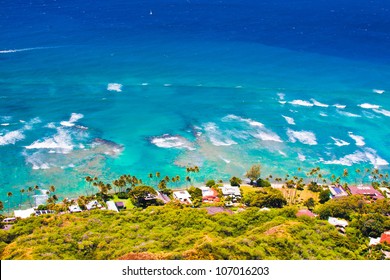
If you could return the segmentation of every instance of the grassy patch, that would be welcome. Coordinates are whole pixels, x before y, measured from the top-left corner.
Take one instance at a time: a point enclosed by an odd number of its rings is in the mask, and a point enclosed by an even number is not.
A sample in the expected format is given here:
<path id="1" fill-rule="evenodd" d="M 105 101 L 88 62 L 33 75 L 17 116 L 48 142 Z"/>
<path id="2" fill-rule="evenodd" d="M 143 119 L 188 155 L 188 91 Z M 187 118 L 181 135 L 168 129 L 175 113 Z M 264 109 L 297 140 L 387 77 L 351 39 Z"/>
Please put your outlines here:
<path id="1" fill-rule="evenodd" d="M 255 188 L 252 186 L 246 185 L 244 186 L 240 186 L 240 188 L 242 192 L 242 194 L 243 196 L 249 193 L 254 192 L 260 188 Z"/>
<path id="2" fill-rule="evenodd" d="M 312 198 L 317 202 L 318 202 L 319 197 L 319 193 L 316 193 L 309 190 L 305 188 L 304 190 L 299 190 L 286 188 L 283 188 L 279 189 L 283 194 L 289 204 L 301 204 L 307 200 L 307 199 Z"/>
<path id="3" fill-rule="evenodd" d="M 116 196 L 118 195 L 114 195 L 113 201 L 116 202 L 123 202 L 126 208 L 127 209 L 131 209 L 135 207 L 132 203 L 130 199 L 120 199 Z"/>

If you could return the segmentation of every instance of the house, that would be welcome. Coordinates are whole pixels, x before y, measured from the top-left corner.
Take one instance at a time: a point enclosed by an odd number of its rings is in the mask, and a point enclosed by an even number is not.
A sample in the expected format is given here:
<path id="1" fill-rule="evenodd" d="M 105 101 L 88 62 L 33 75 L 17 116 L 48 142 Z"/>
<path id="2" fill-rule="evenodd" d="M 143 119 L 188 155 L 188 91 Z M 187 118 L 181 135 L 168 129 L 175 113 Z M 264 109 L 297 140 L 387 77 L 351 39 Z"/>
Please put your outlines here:
<path id="1" fill-rule="evenodd" d="M 74 204 L 68 207 L 68 208 L 71 213 L 73 213 L 82 212 L 82 211 L 78 204 Z"/>
<path id="2" fill-rule="evenodd" d="M 33 213 L 35 216 L 35 209 L 33 208 L 28 208 L 30 209 L 22 210 L 14 210 L 14 215 L 17 219 L 17 217 L 22 218 L 22 219 L 27 218 L 31 216 Z"/>
<path id="3" fill-rule="evenodd" d="M 382 233 L 380 239 L 380 243 L 388 243 L 389 246 L 390 244 L 390 231 L 385 231 L 387 232 Z"/>
<path id="4" fill-rule="evenodd" d="M 345 227 L 349 226 L 348 225 L 348 222 L 346 220 L 338 219 L 333 217 L 329 217 L 328 220 L 329 223 L 337 228 L 340 233 L 345 234 Z"/>
<path id="5" fill-rule="evenodd" d="M 225 185 L 222 187 L 218 187 L 221 189 L 222 193 L 225 197 L 231 197 L 233 202 L 234 202 L 239 198 L 241 198 L 241 195 L 240 188 L 235 186 Z"/>
<path id="6" fill-rule="evenodd" d="M 173 197 L 183 203 L 190 204 L 192 204 L 191 197 L 191 195 L 187 192 L 189 191 L 184 190 L 182 191 L 177 191 L 173 192 Z"/>
<path id="7" fill-rule="evenodd" d="M 383 199 L 384 197 L 380 192 L 373 187 L 371 186 L 366 186 L 360 185 L 362 186 L 349 186 L 348 188 L 350 191 L 352 195 L 363 195 L 367 197 L 370 197 L 374 199 Z"/>
<path id="8" fill-rule="evenodd" d="M 369 240 L 370 238 L 369 245 L 369 246 L 373 246 L 379 244 L 380 242 L 380 237 L 376 238 L 371 238 L 370 236 Z"/>
<path id="9" fill-rule="evenodd" d="M 159 191 L 157 191 L 157 198 L 164 202 L 165 204 L 171 201 L 171 199 L 165 194 Z"/>
<path id="10" fill-rule="evenodd" d="M 118 211 L 119 210 L 125 209 L 125 206 L 123 202 L 122 201 L 118 201 L 116 202 L 115 203 L 115 207 Z"/>
<path id="11" fill-rule="evenodd" d="M 204 186 L 198 188 L 201 189 L 202 193 L 202 198 L 203 202 L 219 202 L 220 200 L 218 197 L 218 193 L 215 189 Z"/>
<path id="12" fill-rule="evenodd" d="M 309 210 L 305 209 L 302 209 L 300 210 L 296 213 L 297 218 L 298 217 L 305 216 L 313 218 L 317 217 L 316 216 L 314 213 Z"/>
<path id="13" fill-rule="evenodd" d="M 86 203 L 86 206 L 87 210 L 98 209 L 102 208 L 102 205 L 97 202 L 99 201 L 95 200 L 90 201 L 87 205 Z"/>
<path id="14" fill-rule="evenodd" d="M 348 193 L 343 189 L 341 185 L 337 185 L 339 186 L 330 186 L 329 189 L 331 193 L 332 197 L 333 198 L 341 197 L 345 196 L 348 196 Z"/>
<path id="15" fill-rule="evenodd" d="M 108 211 L 109 210 L 113 210 L 111 211 L 119 212 L 119 211 L 114 201 L 107 201 L 106 203 Z"/>

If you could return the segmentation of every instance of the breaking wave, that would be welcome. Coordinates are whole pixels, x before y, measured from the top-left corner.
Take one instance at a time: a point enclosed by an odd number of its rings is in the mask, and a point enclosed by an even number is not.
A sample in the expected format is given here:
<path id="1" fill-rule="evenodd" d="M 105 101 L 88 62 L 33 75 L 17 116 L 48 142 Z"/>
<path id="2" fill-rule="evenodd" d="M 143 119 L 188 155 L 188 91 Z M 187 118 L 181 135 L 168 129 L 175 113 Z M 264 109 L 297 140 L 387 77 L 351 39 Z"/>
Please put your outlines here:
<path id="1" fill-rule="evenodd" d="M 310 145 L 317 145 L 316 137 L 314 133 L 313 132 L 305 131 L 296 131 L 289 129 L 288 128 L 287 133 L 288 137 L 291 142 L 295 143 L 297 140 L 303 144 Z"/>

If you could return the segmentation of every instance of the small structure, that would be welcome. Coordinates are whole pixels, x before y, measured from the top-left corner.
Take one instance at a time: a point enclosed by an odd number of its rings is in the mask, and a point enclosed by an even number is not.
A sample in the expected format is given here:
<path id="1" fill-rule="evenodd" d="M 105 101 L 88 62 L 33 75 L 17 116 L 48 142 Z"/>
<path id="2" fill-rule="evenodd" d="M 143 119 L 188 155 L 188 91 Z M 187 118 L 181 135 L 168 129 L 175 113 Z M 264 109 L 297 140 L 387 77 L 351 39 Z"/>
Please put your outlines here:
<path id="1" fill-rule="evenodd" d="M 259 210 L 261 211 L 270 211 L 271 209 L 267 207 L 264 207 Z"/>
<path id="2" fill-rule="evenodd" d="M 91 201 L 87 204 L 86 205 L 87 210 L 98 209 L 102 208 L 102 205 L 100 204 L 99 203 L 97 200 L 93 200 Z"/>
<path id="3" fill-rule="evenodd" d="M 235 186 L 225 185 L 224 186 L 219 188 L 221 189 L 223 195 L 226 197 L 231 197 L 233 202 L 234 202 L 238 199 L 242 197 L 241 196 L 240 188 Z"/>
<path id="4" fill-rule="evenodd" d="M 371 238 L 370 236 L 369 240 L 370 238 L 369 245 L 370 246 L 374 246 L 380 243 L 380 237 L 376 238 Z"/>
<path id="5" fill-rule="evenodd" d="M 302 209 L 300 210 L 296 213 L 297 218 L 298 217 L 305 216 L 313 218 L 317 217 L 316 216 L 314 213 L 309 210 L 305 209 Z"/>
<path id="6" fill-rule="evenodd" d="M 113 210 L 111 211 L 119 212 L 115 202 L 113 201 L 107 201 L 106 203 L 108 211 L 109 210 Z"/>
<path id="7" fill-rule="evenodd" d="M 348 225 L 348 222 L 346 220 L 338 219 L 334 217 L 329 217 L 328 220 L 329 223 L 337 228 L 339 232 L 345 234 L 345 229 Z"/>
<path id="8" fill-rule="evenodd" d="M 125 206 L 123 202 L 122 201 L 118 201 L 116 202 L 115 203 L 115 207 L 117 210 L 121 210 L 125 209 Z"/>
<path id="9" fill-rule="evenodd" d="M 218 197 L 218 193 L 215 189 L 204 186 L 198 188 L 201 189 L 202 193 L 202 201 L 205 202 L 219 202 L 220 200 Z"/>
<path id="10" fill-rule="evenodd" d="M 207 210 L 208 214 L 213 215 L 218 213 L 222 213 L 233 214 L 233 212 L 229 209 L 228 209 L 221 207 L 206 207 L 205 209 Z"/>
<path id="11" fill-rule="evenodd" d="M 376 200 L 377 199 L 383 199 L 384 197 L 380 192 L 373 187 L 371 186 L 350 186 L 348 187 L 352 195 L 363 195 L 367 197 L 370 197 Z"/>
<path id="12" fill-rule="evenodd" d="M 26 218 L 30 217 L 33 213 L 35 216 L 35 209 L 33 208 L 28 208 L 30 209 L 22 210 L 14 210 L 14 215 L 17 219 L 18 217 L 23 219 Z"/>
<path id="13" fill-rule="evenodd" d="M 385 231 L 387 232 L 382 233 L 380 239 L 380 243 L 388 243 L 389 246 L 390 244 L 390 231 Z"/>
<path id="14" fill-rule="evenodd" d="M 171 201 L 171 199 L 165 194 L 159 191 L 157 191 L 157 198 L 164 202 L 165 204 Z"/>
<path id="15" fill-rule="evenodd" d="M 182 191 L 177 191 L 173 192 L 173 197 L 183 203 L 190 204 L 192 204 L 191 197 L 191 195 L 187 192 L 189 191 L 184 190 Z"/>
<path id="16" fill-rule="evenodd" d="M 52 210 L 36 210 L 35 213 L 36 216 L 38 216 L 46 214 L 53 214 L 56 212 Z"/>
<path id="17" fill-rule="evenodd" d="M 333 198 L 341 197 L 345 196 L 348 196 L 348 193 L 343 189 L 341 185 L 337 185 L 339 186 L 330 186 L 329 189 L 331 193 L 332 197 Z"/>
<path id="18" fill-rule="evenodd" d="M 72 205 L 68 207 L 69 211 L 72 213 L 82 212 L 82 211 L 78 204 L 72 204 Z"/>

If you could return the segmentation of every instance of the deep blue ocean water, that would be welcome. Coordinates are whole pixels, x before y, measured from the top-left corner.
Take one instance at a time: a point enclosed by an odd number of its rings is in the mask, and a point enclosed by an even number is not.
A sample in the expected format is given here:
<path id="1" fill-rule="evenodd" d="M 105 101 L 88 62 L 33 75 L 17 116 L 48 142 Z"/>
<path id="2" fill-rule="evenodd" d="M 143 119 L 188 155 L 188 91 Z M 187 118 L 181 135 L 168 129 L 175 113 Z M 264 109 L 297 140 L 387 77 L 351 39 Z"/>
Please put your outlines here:
<path id="1" fill-rule="evenodd" d="M 237 1 L 192 0 L 116 1 L 1 1 L 0 18 L 0 199 L 5 201 L 7 191 L 14 192 L 12 204 L 16 207 L 19 202 L 19 189 L 39 184 L 43 189 L 54 183 L 60 197 L 72 197 L 85 192 L 84 175 L 94 175 L 108 181 L 124 173 L 135 175 L 147 181 L 147 174 L 159 171 L 164 175 L 185 177 L 184 166 L 198 165 L 201 171 L 195 178 L 199 183 L 207 178 L 226 179 L 233 175 L 240 176 L 254 163 L 262 162 L 264 175 L 272 174 L 282 176 L 288 172 L 303 175 L 296 171 L 299 166 L 305 171 L 320 165 L 326 177 L 333 173 L 341 175 L 345 167 L 352 173 L 356 168 L 373 167 L 387 169 L 390 161 L 390 4 L 385 1 L 302 1 Z"/>

